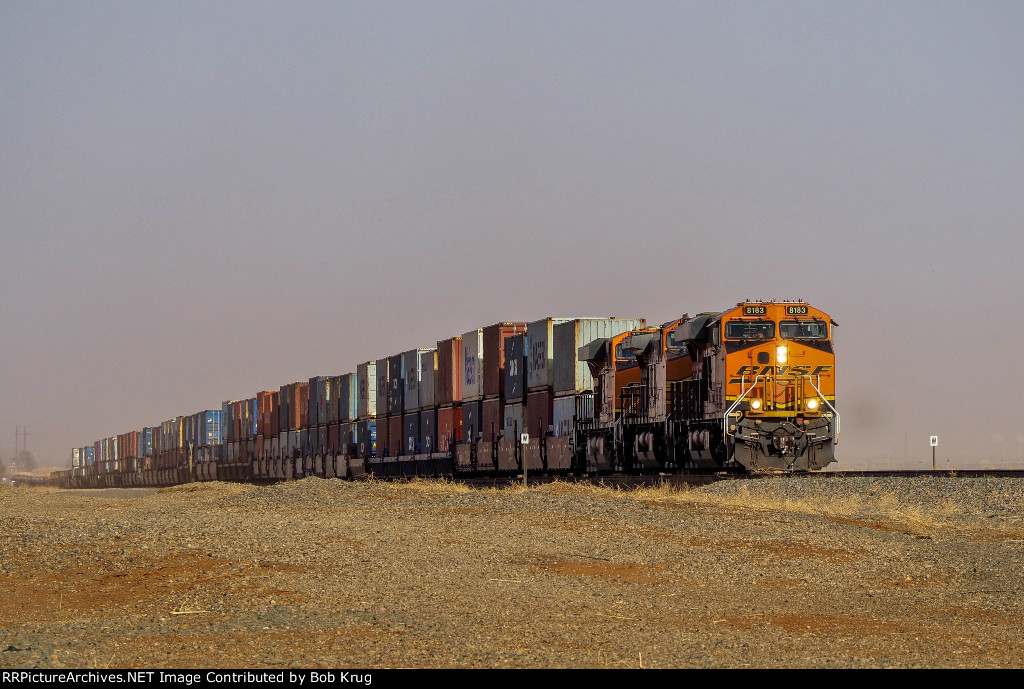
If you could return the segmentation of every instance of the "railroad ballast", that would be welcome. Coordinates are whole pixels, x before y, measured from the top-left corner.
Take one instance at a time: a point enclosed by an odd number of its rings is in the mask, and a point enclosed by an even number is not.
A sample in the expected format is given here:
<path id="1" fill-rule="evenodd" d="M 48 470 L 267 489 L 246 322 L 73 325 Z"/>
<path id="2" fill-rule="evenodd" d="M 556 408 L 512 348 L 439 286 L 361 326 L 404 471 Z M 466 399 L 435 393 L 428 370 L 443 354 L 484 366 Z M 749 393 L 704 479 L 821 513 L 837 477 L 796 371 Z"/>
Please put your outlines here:
<path id="1" fill-rule="evenodd" d="M 354 372 L 286 384 L 244 400 L 225 400 L 219 410 L 205 410 L 72 449 L 73 469 L 53 475 L 62 484 L 72 486 L 169 485 L 200 480 L 275 480 L 305 477 L 512 475 L 524 471 L 547 474 L 636 473 L 688 470 L 815 471 L 834 461 L 840 426 L 835 400 L 834 320 L 805 301 L 745 301 L 726 311 L 700 313 L 651 327 L 641 318 L 547 318 L 532 322 L 502 322 L 419 348 L 359 364 Z"/>

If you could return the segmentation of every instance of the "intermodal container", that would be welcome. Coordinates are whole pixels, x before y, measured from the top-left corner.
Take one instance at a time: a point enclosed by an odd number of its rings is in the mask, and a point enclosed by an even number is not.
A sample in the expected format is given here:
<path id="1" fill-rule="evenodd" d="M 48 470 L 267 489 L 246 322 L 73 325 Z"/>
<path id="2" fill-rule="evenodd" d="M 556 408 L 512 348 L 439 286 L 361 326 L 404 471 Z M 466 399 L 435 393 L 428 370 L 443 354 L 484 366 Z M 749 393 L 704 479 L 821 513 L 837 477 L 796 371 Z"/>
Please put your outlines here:
<path id="1" fill-rule="evenodd" d="M 389 373 L 388 358 L 377 359 L 376 366 L 376 407 L 378 415 L 384 415 L 389 413 L 388 397 L 389 387 Z M 382 445 L 386 444 L 386 440 L 387 432 L 386 428 L 381 428 L 381 434 L 385 442 L 379 443 Z"/>
<path id="2" fill-rule="evenodd" d="M 587 421 L 593 418 L 594 408 L 594 395 L 590 393 L 583 393 L 576 395 L 565 395 L 553 398 L 553 417 L 554 435 L 559 437 L 572 435 L 575 425 L 575 421 Z"/>
<path id="3" fill-rule="evenodd" d="M 436 384 L 437 374 L 437 349 L 420 349 L 419 354 L 419 409 L 426 409 L 438 405 Z"/>
<path id="4" fill-rule="evenodd" d="M 328 381 L 328 377 L 324 376 L 316 376 L 309 379 L 307 383 L 307 395 L 308 425 L 312 427 L 321 424 L 326 423 L 327 412 L 328 390 L 327 385 Z"/>
<path id="5" fill-rule="evenodd" d="M 403 446 L 402 440 L 403 426 L 403 419 L 401 414 L 388 416 L 388 442 L 387 451 L 384 456 L 393 457 L 399 456 L 402 452 Z"/>
<path id="6" fill-rule="evenodd" d="M 505 352 L 504 387 L 502 397 L 508 403 L 521 403 L 525 401 L 527 380 L 526 361 L 526 336 L 523 332 L 506 338 L 503 344 Z"/>
<path id="7" fill-rule="evenodd" d="M 279 390 L 278 423 L 279 432 L 288 432 L 292 416 L 291 408 L 292 408 L 294 394 L 293 390 L 294 382 L 280 386 Z"/>
<path id="8" fill-rule="evenodd" d="M 503 415 L 504 440 L 511 441 L 517 441 L 525 430 L 525 421 L 526 405 L 522 403 L 515 404 L 505 404 Z"/>
<path id="9" fill-rule="evenodd" d="M 449 452 L 453 442 L 461 440 L 462 428 L 462 406 L 444 406 L 437 409 L 437 449 L 441 452 Z"/>
<path id="10" fill-rule="evenodd" d="M 377 456 L 377 424 L 375 420 L 359 420 L 356 425 L 356 435 L 357 453 L 358 457 L 365 459 L 370 457 Z"/>
<path id="11" fill-rule="evenodd" d="M 504 343 L 506 338 L 518 334 L 524 333 L 528 323 L 504 322 L 489 326 L 483 329 L 482 346 L 483 346 L 482 359 L 483 372 L 482 377 L 482 393 L 484 397 L 500 396 L 504 389 L 505 354 Z"/>
<path id="12" fill-rule="evenodd" d="M 402 390 L 402 412 L 419 409 L 419 371 L 418 350 L 410 350 L 401 354 Z"/>
<path id="13" fill-rule="evenodd" d="M 339 377 L 338 394 L 337 406 L 339 411 L 338 416 L 340 422 L 350 422 L 358 419 L 358 409 L 359 395 L 357 377 L 355 373 L 346 373 Z"/>
<path id="14" fill-rule="evenodd" d="M 338 454 L 347 454 L 350 456 L 355 456 L 353 448 L 357 442 L 357 426 L 358 422 L 353 422 L 349 423 L 344 423 L 340 424 L 340 429 Z"/>
<path id="15" fill-rule="evenodd" d="M 527 330 L 527 387 L 529 391 L 553 385 L 554 327 L 560 324 L 576 320 L 603 320 L 599 318 L 554 318 L 550 317 L 529 323 Z"/>
<path id="16" fill-rule="evenodd" d="M 314 454 L 323 454 L 327 451 L 328 443 L 329 427 L 326 425 L 320 425 L 317 430 L 317 441 L 314 450 Z"/>
<path id="17" fill-rule="evenodd" d="M 419 413 L 419 438 L 422 453 L 427 454 L 437 451 L 437 409 L 432 407 L 431 408 L 421 409 Z"/>
<path id="18" fill-rule="evenodd" d="M 462 434 L 460 439 L 464 442 L 476 442 L 482 431 L 482 418 L 481 401 L 464 401 L 462 405 Z"/>
<path id="19" fill-rule="evenodd" d="M 328 400 L 327 404 L 326 421 L 327 424 L 335 424 L 340 422 L 340 410 L 341 380 L 344 376 L 332 376 L 328 378 L 327 385 L 328 389 L 327 394 Z"/>
<path id="20" fill-rule="evenodd" d="M 538 391 L 531 391 L 528 395 L 526 409 L 527 413 L 525 418 L 526 428 L 531 438 L 540 438 L 546 435 L 553 422 L 553 397 L 550 389 L 543 389 Z"/>
<path id="21" fill-rule="evenodd" d="M 408 455 L 420 454 L 420 442 L 419 411 L 407 411 L 403 416 L 403 431 L 402 435 L 403 449 L 403 454 Z"/>
<path id="22" fill-rule="evenodd" d="M 308 386 L 308 382 L 303 381 L 294 383 L 294 390 L 293 407 L 291 411 L 293 415 L 292 427 L 288 430 L 297 430 L 308 429 L 309 425 Z"/>
<path id="23" fill-rule="evenodd" d="M 374 418 L 377 412 L 376 397 L 376 361 L 357 364 L 356 380 L 357 394 L 356 418 L 363 421 Z"/>
<path id="24" fill-rule="evenodd" d="M 388 397 L 387 408 L 389 415 L 399 414 L 403 413 L 404 385 L 403 354 L 397 354 L 388 358 Z"/>
<path id="25" fill-rule="evenodd" d="M 466 332 L 462 336 L 462 359 L 463 363 L 462 376 L 462 402 L 482 399 L 483 393 L 482 359 L 483 355 L 483 329 Z"/>
<path id="26" fill-rule="evenodd" d="M 631 319 L 604 318 L 600 319 L 578 319 L 553 326 L 553 388 L 554 394 L 592 392 L 594 384 L 587 362 L 578 360 L 578 350 L 596 340 L 604 338 L 609 338 L 622 333 L 644 328 L 646 324 L 645 319 Z"/>
<path id="27" fill-rule="evenodd" d="M 499 397 L 484 399 L 481 406 L 481 430 L 484 442 L 497 442 L 503 431 L 503 421 L 504 401 Z"/>
<path id="28" fill-rule="evenodd" d="M 341 453 L 340 424 L 328 424 L 328 429 L 327 452 L 330 457 Z"/>
<path id="29" fill-rule="evenodd" d="M 462 337 L 455 337 L 437 342 L 437 372 L 435 384 L 436 396 L 436 404 L 443 406 L 461 402 L 463 384 Z"/>

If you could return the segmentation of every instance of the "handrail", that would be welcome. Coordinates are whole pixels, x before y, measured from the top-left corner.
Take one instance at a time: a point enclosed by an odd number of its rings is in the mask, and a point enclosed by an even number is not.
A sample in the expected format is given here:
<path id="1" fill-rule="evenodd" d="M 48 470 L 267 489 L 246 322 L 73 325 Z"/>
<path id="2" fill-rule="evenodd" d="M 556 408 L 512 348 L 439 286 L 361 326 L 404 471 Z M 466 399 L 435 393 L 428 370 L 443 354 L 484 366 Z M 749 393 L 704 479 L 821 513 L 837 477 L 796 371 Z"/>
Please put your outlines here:
<path id="1" fill-rule="evenodd" d="M 840 432 L 840 416 L 838 412 L 834 407 L 820 391 L 813 381 L 812 376 L 808 375 L 804 377 L 806 378 L 820 398 L 834 414 L 835 421 L 834 444 L 838 444 L 838 439 Z M 819 377 L 819 384 L 820 382 L 820 375 Z"/>
<path id="2" fill-rule="evenodd" d="M 731 414 L 743 399 L 753 390 L 757 383 L 758 379 L 763 378 L 759 373 L 754 379 L 750 387 L 744 391 L 742 393 L 734 402 L 725 413 L 723 420 L 723 442 L 725 442 L 730 434 L 728 430 L 728 419 Z"/>

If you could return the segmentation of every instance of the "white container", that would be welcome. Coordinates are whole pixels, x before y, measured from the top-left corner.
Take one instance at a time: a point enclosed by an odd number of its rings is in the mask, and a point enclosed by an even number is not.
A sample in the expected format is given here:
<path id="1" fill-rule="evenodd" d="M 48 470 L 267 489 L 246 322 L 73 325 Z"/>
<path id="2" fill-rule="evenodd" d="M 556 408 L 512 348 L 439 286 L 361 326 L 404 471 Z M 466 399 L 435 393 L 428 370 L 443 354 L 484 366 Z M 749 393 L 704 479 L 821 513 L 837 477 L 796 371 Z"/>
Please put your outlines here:
<path id="1" fill-rule="evenodd" d="M 420 409 L 428 409 L 436 406 L 436 390 L 435 386 L 437 367 L 437 349 L 419 349 L 419 374 L 420 378 L 419 391 L 419 399 Z"/>
<path id="2" fill-rule="evenodd" d="M 504 408 L 503 417 L 504 440 L 518 440 L 521 434 L 525 432 L 526 426 L 525 421 L 526 405 L 521 403 L 519 404 L 506 404 Z"/>
<path id="3" fill-rule="evenodd" d="M 422 378 L 423 374 L 422 365 L 423 361 L 421 356 L 434 351 L 435 358 L 427 362 L 430 366 L 436 359 L 436 351 L 428 348 L 421 348 L 402 353 L 402 366 L 404 374 L 404 398 L 403 407 L 404 411 L 415 411 L 421 408 L 423 403 L 421 398 L 423 394 L 422 385 Z M 431 375 L 431 388 L 430 397 L 433 398 L 433 379 Z"/>
<path id="4" fill-rule="evenodd" d="M 598 320 L 589 318 L 553 318 L 549 317 L 530 323 L 527 328 L 527 381 L 528 391 L 553 386 L 553 367 L 554 345 L 553 326 L 575 320 Z"/>
<path id="5" fill-rule="evenodd" d="M 340 376 L 339 391 L 339 422 L 354 421 L 358 416 L 358 384 L 357 375 L 353 373 L 347 373 Z"/>
<path id="6" fill-rule="evenodd" d="M 567 436 L 572 434 L 574 429 L 574 421 L 587 421 L 593 417 L 593 404 L 594 396 L 591 392 L 581 394 L 572 394 L 553 398 L 553 427 L 555 436 Z"/>
<path id="7" fill-rule="evenodd" d="M 612 337 L 621 333 L 644 328 L 646 324 L 645 319 L 627 319 L 602 318 L 598 319 L 578 319 L 553 326 L 553 390 L 555 395 L 593 391 L 593 379 L 587 363 L 578 359 L 578 349 L 599 339 Z"/>
<path id="8" fill-rule="evenodd" d="M 375 370 L 376 374 L 374 384 L 376 399 L 376 409 L 378 414 L 387 414 L 388 410 L 388 372 L 389 370 L 387 357 L 377 360 Z"/>
<path id="9" fill-rule="evenodd" d="M 375 361 L 357 364 L 356 381 L 358 398 L 357 403 L 357 419 L 364 420 L 375 418 L 377 413 L 376 380 L 376 373 L 377 365 Z"/>
<path id="10" fill-rule="evenodd" d="M 483 347 L 483 328 L 462 334 L 463 373 L 462 388 L 462 401 L 480 400 L 483 396 L 483 369 L 482 365 Z"/>

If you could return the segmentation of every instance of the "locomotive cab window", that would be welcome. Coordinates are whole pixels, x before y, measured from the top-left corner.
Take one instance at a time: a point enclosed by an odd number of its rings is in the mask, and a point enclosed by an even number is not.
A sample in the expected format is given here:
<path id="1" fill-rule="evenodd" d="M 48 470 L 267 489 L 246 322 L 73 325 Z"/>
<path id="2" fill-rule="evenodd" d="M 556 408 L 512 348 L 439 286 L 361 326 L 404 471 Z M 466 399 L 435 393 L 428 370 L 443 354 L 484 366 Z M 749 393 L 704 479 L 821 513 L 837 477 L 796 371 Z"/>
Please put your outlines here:
<path id="1" fill-rule="evenodd" d="M 725 334 L 727 339 L 740 340 L 765 340 L 774 338 L 775 334 L 775 323 L 771 321 L 739 321 L 736 320 L 727 322 Z"/>
<path id="2" fill-rule="evenodd" d="M 621 343 L 616 345 L 615 350 L 615 355 L 617 360 L 635 361 L 636 357 L 634 351 L 631 349 L 625 349 Z"/>
<path id="3" fill-rule="evenodd" d="M 676 342 L 674 329 L 668 331 L 666 338 L 666 348 L 670 350 L 682 350 L 686 348 L 685 342 Z"/>
<path id="4" fill-rule="evenodd" d="M 828 339 L 828 329 L 827 324 L 823 321 L 782 321 L 780 324 L 780 334 L 783 339 Z"/>

